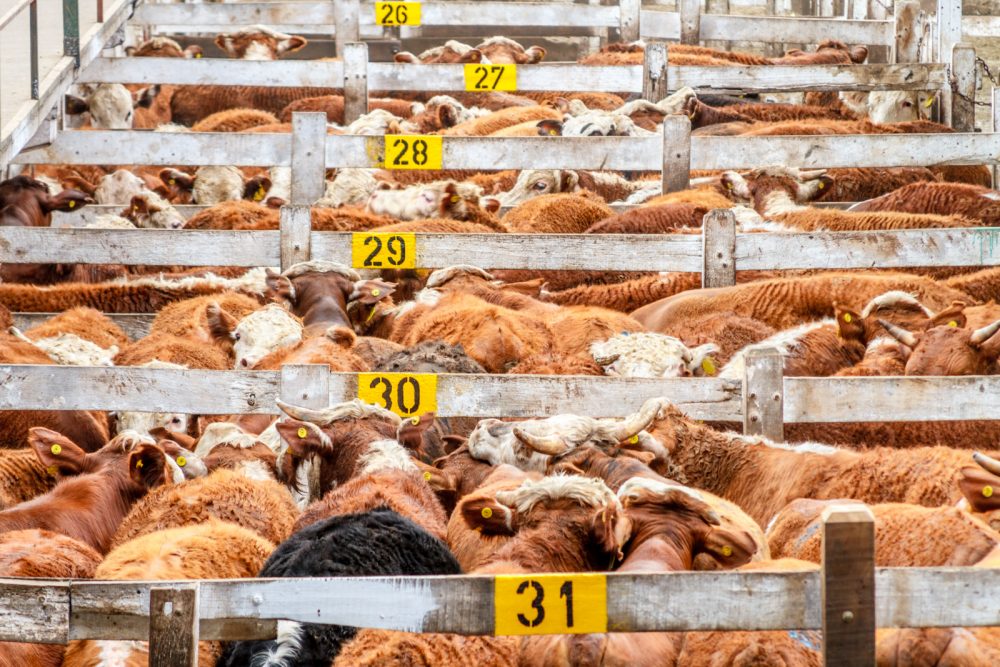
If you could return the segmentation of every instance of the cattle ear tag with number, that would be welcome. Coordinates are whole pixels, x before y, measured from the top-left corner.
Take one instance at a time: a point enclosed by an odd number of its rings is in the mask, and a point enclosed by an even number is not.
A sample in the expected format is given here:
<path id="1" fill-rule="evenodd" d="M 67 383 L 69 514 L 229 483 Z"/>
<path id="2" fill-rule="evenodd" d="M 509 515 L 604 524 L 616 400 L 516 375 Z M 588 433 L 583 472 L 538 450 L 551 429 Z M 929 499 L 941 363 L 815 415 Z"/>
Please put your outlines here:
<path id="1" fill-rule="evenodd" d="M 305 427 L 300 427 L 297 431 L 297 435 L 300 439 L 304 439 L 307 435 L 308 431 Z"/>
<path id="2" fill-rule="evenodd" d="M 184 467 L 186 464 L 186 458 L 182 456 L 180 456 L 175 460 L 176 464 L 180 467 Z"/>

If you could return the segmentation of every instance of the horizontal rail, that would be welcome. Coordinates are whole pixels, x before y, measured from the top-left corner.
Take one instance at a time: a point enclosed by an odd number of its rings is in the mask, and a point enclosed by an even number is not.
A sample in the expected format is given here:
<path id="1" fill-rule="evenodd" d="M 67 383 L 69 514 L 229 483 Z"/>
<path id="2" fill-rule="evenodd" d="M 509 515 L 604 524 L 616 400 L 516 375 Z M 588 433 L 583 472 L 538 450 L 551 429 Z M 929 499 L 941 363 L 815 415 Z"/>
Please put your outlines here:
<path id="1" fill-rule="evenodd" d="M 890 20 L 853 20 L 822 18 L 793 18 L 770 16 L 748 16 L 701 14 L 699 40 L 731 40 L 735 41 L 817 43 L 827 39 L 833 39 L 852 44 L 862 44 L 874 46 L 892 46 L 895 40 L 894 22 Z M 640 34 L 645 39 L 677 40 L 681 38 L 679 13 L 644 9 L 640 13 Z"/>
<path id="2" fill-rule="evenodd" d="M 741 90 L 746 92 L 856 90 L 938 90 L 948 82 L 946 64 L 903 64 L 899 65 L 818 65 L 804 66 L 782 65 L 717 67 L 699 66 L 668 66 L 668 89 L 672 91 L 687 86 L 699 91 Z M 99 58 L 78 77 L 80 83 L 121 83 L 195 85 L 230 85 L 295 87 L 302 86 L 342 88 L 344 77 L 343 62 L 307 61 L 251 61 L 224 59 L 188 60 L 179 68 L 175 58 L 126 58 Z M 643 88 L 643 66 L 598 66 L 552 63 L 518 66 L 517 89 L 523 91 L 587 91 L 640 93 Z M 463 65 L 379 63 L 367 63 L 367 77 L 369 90 L 418 91 L 465 91 L 466 87 Z"/>
<path id="3" fill-rule="evenodd" d="M 952 133 L 944 134 L 764 136 L 692 136 L 690 169 L 703 170 L 754 168 L 778 164 L 808 168 L 899 167 L 941 165 L 1000 164 L 1000 133 Z M 143 155 L 143 162 L 150 165 L 183 165 L 288 166 L 291 153 L 291 134 L 181 133 L 138 131 L 69 131 L 61 133 L 51 145 L 27 150 L 13 160 L 19 164 L 120 164 L 124 157 L 118 146 L 129 145 L 131 155 Z M 664 139 L 660 135 L 644 137 L 443 137 L 443 170 L 565 169 L 661 171 Z M 326 137 L 326 167 L 381 167 L 384 138 L 342 135 Z"/>
<path id="4" fill-rule="evenodd" d="M 493 576 L 460 575 L 424 577 L 363 577 L 225 580 L 198 580 L 200 635 L 201 640 L 273 639 L 276 619 L 406 631 L 490 635 L 495 633 L 495 586 Z M 793 572 L 685 572 L 654 574 L 610 573 L 598 576 L 606 582 L 606 613 L 608 630 L 618 632 L 821 629 L 822 617 L 820 570 Z M 0 579 L 0 619 L 0 640 L 57 643 L 81 639 L 148 640 L 151 588 L 190 585 L 193 581 L 40 581 Z M 995 590 L 1000 584 L 1000 570 L 964 567 L 875 568 L 875 611 L 877 627 L 988 627 L 1000 624 L 1000 613 L 989 595 L 969 595 L 969 591 Z"/>
<path id="5" fill-rule="evenodd" d="M 1000 16 L 963 16 L 961 20 L 961 32 L 964 37 L 994 38 L 1000 35 Z"/>
<path id="6" fill-rule="evenodd" d="M 133 313 L 105 313 L 126 335 L 131 340 L 137 340 L 148 334 L 152 322 L 155 318 L 155 314 Z M 48 313 L 16 312 L 12 314 L 15 326 L 23 331 L 43 323 L 60 313 Z"/>
<path id="7" fill-rule="evenodd" d="M 0 30 L 5 27 L 18 16 L 18 15 L 32 4 L 33 0 L 18 0 L 8 11 L 3 14 L 0 14 Z"/>

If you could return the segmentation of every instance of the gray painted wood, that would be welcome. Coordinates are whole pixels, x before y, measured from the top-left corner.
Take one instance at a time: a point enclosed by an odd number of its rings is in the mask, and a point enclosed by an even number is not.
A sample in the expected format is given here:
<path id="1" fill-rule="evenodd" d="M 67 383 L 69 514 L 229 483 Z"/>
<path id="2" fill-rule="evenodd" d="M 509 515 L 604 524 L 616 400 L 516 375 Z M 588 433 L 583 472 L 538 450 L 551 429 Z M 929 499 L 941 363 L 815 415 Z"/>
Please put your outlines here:
<path id="1" fill-rule="evenodd" d="M 723 287 L 735 285 L 736 271 L 736 222 L 733 212 L 727 209 L 712 210 L 703 219 L 702 250 L 702 288 Z"/>
<path id="2" fill-rule="evenodd" d="M 665 116 L 662 126 L 662 146 L 660 150 L 662 155 L 661 174 L 661 188 L 664 193 L 684 190 L 689 187 L 692 158 L 691 124 L 689 117 L 682 115 Z"/>
<path id="3" fill-rule="evenodd" d="M 176 584 L 166 587 L 153 586 L 150 590 L 149 667 L 196 667 L 198 662 L 199 616 L 198 583 L 184 585 Z"/>
<path id="4" fill-rule="evenodd" d="M 875 557 L 874 518 L 870 510 L 863 504 L 845 505 L 828 506 L 823 512 L 822 561 L 822 586 L 823 616 L 822 639 L 824 667 L 854 667 L 875 664 L 875 638 L 876 622 L 874 561 Z"/>
<path id="5" fill-rule="evenodd" d="M 344 106 L 345 124 L 349 124 L 368 112 L 368 83 L 367 79 L 368 57 L 368 45 L 362 42 L 345 44 L 344 59 L 345 76 L 344 81 L 344 94 L 345 102 Z"/>
<path id="6" fill-rule="evenodd" d="M 783 441 L 783 358 L 779 350 L 773 348 L 761 350 L 751 350 L 746 354 L 743 388 L 743 432 L 748 435 L 760 435 L 777 442 Z"/>
<path id="7" fill-rule="evenodd" d="M 699 43 L 701 28 L 701 17 L 703 0 L 678 0 L 678 4 L 680 11 L 680 39 L 682 44 L 687 44 L 696 45 Z"/>
<path id="8" fill-rule="evenodd" d="M 322 197 L 326 188 L 325 172 L 325 155 L 324 144 L 326 137 L 326 114 L 322 112 L 294 112 L 292 117 L 291 168 L 291 205 L 309 205 Z"/>
<path id="9" fill-rule="evenodd" d="M 301 86 L 339 88 L 344 84 L 344 62 L 297 60 L 262 61 L 204 58 L 179 61 L 175 58 L 109 58 L 101 57 L 94 61 L 79 77 L 78 82 L 104 82 L 191 85 L 239 85 L 281 87 L 297 87 Z M 183 68 L 177 65 L 183 61 Z"/>
<path id="10" fill-rule="evenodd" d="M 955 82 L 955 86 L 951 101 L 951 127 L 960 132 L 974 132 L 975 126 L 976 73 L 977 67 L 975 49 L 970 45 L 961 43 L 955 45 L 952 54 L 952 70 Z"/>
<path id="11" fill-rule="evenodd" d="M 944 62 L 949 58 L 953 49 L 962 39 L 962 14 L 963 0 L 937 0 L 936 22 L 938 51 L 936 60 Z"/>
<path id="12" fill-rule="evenodd" d="M 361 7 L 359 0 L 333 0 L 336 50 L 338 57 L 344 58 L 346 44 L 360 41 Z M 365 11 L 367 22 L 374 22 L 373 11 Z M 366 3 L 365 8 L 370 10 L 374 5 Z"/>
<path id="13" fill-rule="evenodd" d="M 913 63 L 919 61 L 920 31 L 920 14 L 921 8 L 919 2 L 912 0 L 907 0 L 894 3 L 895 42 L 894 59 L 895 63 Z"/>
<path id="14" fill-rule="evenodd" d="M 835 39 L 851 44 L 880 45 L 891 46 L 895 41 L 893 21 L 861 21 L 841 19 L 792 18 L 762 16 L 732 16 L 706 15 L 701 18 L 701 40 L 727 39 L 733 41 L 800 42 L 815 44 L 827 39 Z"/>
<path id="15" fill-rule="evenodd" d="M 55 643 L 64 644 L 68 639 L 68 625 L 70 606 L 69 587 L 63 582 L 48 580 L 29 580 L 18 578 L 0 579 L 0 641 L 13 641 L 37 643 Z"/>
<path id="16" fill-rule="evenodd" d="M 619 0 L 620 21 L 619 26 L 619 36 L 620 40 L 627 43 L 637 41 L 640 37 L 640 24 L 641 0 Z"/>
<path id="17" fill-rule="evenodd" d="M 698 92 L 726 91 L 751 92 L 869 90 L 936 90 L 947 84 L 946 65 L 912 63 L 903 65 L 844 65 L 782 66 L 778 65 L 718 67 L 702 66 L 669 66 L 667 72 L 670 91 L 689 85 Z"/>
<path id="18" fill-rule="evenodd" d="M 655 42 L 647 45 L 644 52 L 643 81 L 642 95 L 645 100 L 657 101 L 667 96 L 668 92 L 668 76 L 666 67 L 668 63 L 667 44 L 659 42 Z"/>
<path id="19" fill-rule="evenodd" d="M 280 232 L 281 238 L 280 261 L 281 269 L 285 270 L 297 263 L 308 261 L 311 257 L 311 208 L 307 205 L 287 205 L 280 208 Z"/>

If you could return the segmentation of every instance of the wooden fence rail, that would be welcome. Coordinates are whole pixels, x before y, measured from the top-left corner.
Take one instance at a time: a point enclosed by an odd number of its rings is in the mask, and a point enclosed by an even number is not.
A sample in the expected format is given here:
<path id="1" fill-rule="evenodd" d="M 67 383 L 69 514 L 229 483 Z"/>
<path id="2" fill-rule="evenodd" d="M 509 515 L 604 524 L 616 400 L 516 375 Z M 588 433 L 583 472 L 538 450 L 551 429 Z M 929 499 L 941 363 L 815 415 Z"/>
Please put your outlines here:
<path id="1" fill-rule="evenodd" d="M 196 655 L 197 640 L 274 639 L 278 620 L 378 628 L 408 632 L 477 635 L 524 634 L 516 613 L 532 611 L 528 596 L 517 594 L 519 582 L 534 581 L 542 588 L 572 586 L 599 592 L 596 602 L 567 601 L 576 620 L 570 632 L 652 632 L 736 630 L 824 630 L 824 665 L 858 665 L 875 663 L 875 628 L 1000 626 L 1000 608 L 990 595 L 968 594 L 1000 586 L 1000 570 L 973 568 L 874 568 L 874 517 L 864 505 L 843 504 L 830 507 L 823 514 L 823 557 L 818 571 L 686 572 L 655 574 L 525 574 L 492 576 L 368 577 L 127 582 L 6 579 L 0 582 L 0 640 L 63 644 L 70 640 L 151 640 L 150 664 L 179 665 L 178 655 Z M 543 632 L 564 633 L 568 629 L 557 625 Z"/>

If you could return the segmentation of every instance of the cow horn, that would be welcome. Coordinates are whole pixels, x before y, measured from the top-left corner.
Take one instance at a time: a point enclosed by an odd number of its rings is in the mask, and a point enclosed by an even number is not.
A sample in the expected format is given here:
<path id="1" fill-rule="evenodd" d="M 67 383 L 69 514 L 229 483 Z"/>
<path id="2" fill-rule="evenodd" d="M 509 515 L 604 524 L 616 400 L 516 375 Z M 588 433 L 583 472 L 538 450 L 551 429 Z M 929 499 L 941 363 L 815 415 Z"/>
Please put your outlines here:
<path id="1" fill-rule="evenodd" d="M 985 342 L 1000 330 L 1000 319 L 990 324 L 974 331 L 970 338 L 970 343 L 974 345 L 979 345 Z"/>
<path id="2" fill-rule="evenodd" d="M 525 430 L 519 426 L 514 426 L 512 432 L 516 438 L 537 452 L 549 455 L 554 456 L 564 453 L 569 449 L 565 442 L 559 436 L 537 436 Z"/>
<path id="3" fill-rule="evenodd" d="M 607 366 L 613 363 L 619 359 L 621 355 L 618 353 L 608 355 L 604 356 L 594 356 L 594 361 L 599 365 L 603 366 Z"/>
<path id="4" fill-rule="evenodd" d="M 289 404 L 277 398 L 276 403 L 281 410 L 294 419 L 324 425 L 330 422 L 328 414 L 328 410 L 314 409 Z"/>
<path id="5" fill-rule="evenodd" d="M 973 458 L 976 463 L 986 471 L 996 475 L 1000 475 L 1000 461 L 979 452 L 973 452 Z"/>
<path id="6" fill-rule="evenodd" d="M 804 181 L 809 180 L 814 180 L 826 174 L 826 169 L 816 169 L 814 170 L 800 170 L 799 175 L 800 179 Z"/>
<path id="7" fill-rule="evenodd" d="M 640 407 L 639 411 L 625 418 L 610 430 L 609 437 L 620 442 L 632 437 L 650 425 L 656 418 L 663 406 L 665 399 L 657 397 L 649 399 Z"/>
<path id="8" fill-rule="evenodd" d="M 878 319 L 878 323 L 894 338 L 900 342 L 912 348 L 916 346 L 917 342 L 916 336 L 911 332 L 901 327 L 884 320 Z"/>

